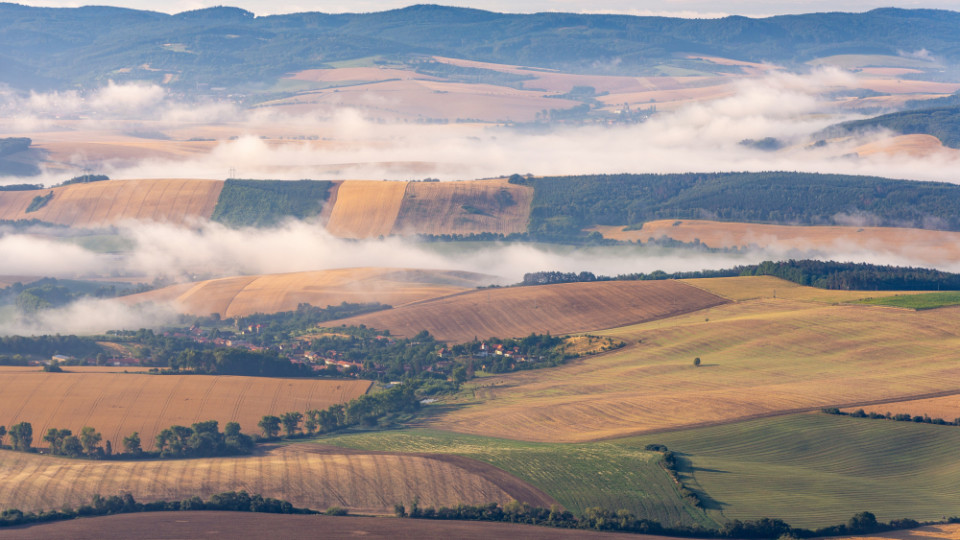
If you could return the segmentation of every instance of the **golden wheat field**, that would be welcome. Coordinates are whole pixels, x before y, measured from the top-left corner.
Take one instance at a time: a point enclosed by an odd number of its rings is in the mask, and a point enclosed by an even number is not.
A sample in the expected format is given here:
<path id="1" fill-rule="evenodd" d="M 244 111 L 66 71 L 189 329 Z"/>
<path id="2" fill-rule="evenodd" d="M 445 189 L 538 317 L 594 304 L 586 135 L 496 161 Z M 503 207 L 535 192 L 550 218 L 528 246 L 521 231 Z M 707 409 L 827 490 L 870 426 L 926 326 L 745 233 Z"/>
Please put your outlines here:
<path id="1" fill-rule="evenodd" d="M 245 433 L 259 433 L 257 424 L 263 415 L 326 408 L 334 404 L 346 402 L 365 393 L 370 387 L 370 381 L 348 381 L 193 375 L 154 375 L 133 373 L 73 372 L 53 374 L 39 371 L 4 372 L 0 380 L 0 425 L 8 426 L 22 421 L 31 422 L 36 446 L 43 446 L 42 435 L 50 428 L 65 428 L 77 433 L 86 425 L 95 428 L 117 449 L 121 448 L 122 438 L 139 431 L 145 449 L 152 448 L 156 433 L 172 425 L 185 425 L 208 420 L 218 420 L 221 426 L 232 421 L 239 422 Z"/>
<path id="2" fill-rule="evenodd" d="M 503 337 L 521 337 L 534 333 L 566 334 L 615 327 L 684 313 L 722 304 L 725 300 L 703 290 L 674 281 L 610 281 L 608 282 L 572 283 L 536 286 L 484 289 L 422 302 L 399 308 L 340 320 L 335 323 L 364 324 L 372 328 L 388 329 L 395 335 L 412 336 L 426 329 L 439 340 L 458 342 L 468 341 L 474 338 Z"/>
<path id="3" fill-rule="evenodd" d="M 487 232 L 505 234 L 525 232 L 534 190 L 530 187 L 510 184 L 505 178 L 491 181 L 440 182 L 414 182 L 408 183 L 397 219 L 392 229 L 392 234 L 467 234 Z"/>
<path id="4" fill-rule="evenodd" d="M 539 441 L 582 441 L 718 423 L 819 408 L 899 400 L 946 391 L 960 392 L 960 371 L 955 352 L 960 343 L 960 309 L 951 307 L 925 312 L 784 299 L 779 298 L 762 298 L 723 305 L 668 319 L 593 333 L 617 338 L 629 343 L 625 348 L 552 369 L 483 378 L 457 400 L 458 407 L 428 423 L 432 427 L 460 432 Z M 699 357 L 703 365 L 694 368 L 693 359 Z"/>
<path id="5" fill-rule="evenodd" d="M 599 232 L 606 238 L 627 241 L 647 241 L 653 238 L 667 237 L 686 242 L 691 242 L 697 239 L 709 246 L 717 248 L 755 246 L 785 250 L 792 249 L 808 251 L 819 250 L 868 250 L 874 253 L 889 253 L 931 263 L 960 258 L 960 233 L 955 232 L 908 228 L 840 226 L 798 226 L 709 221 L 705 220 L 657 220 L 645 223 L 641 230 L 625 230 L 619 226 L 598 226 L 592 229 Z"/>
<path id="6" fill-rule="evenodd" d="M 490 281 L 492 277 L 467 272 L 380 268 L 349 268 L 319 271 L 231 277 L 178 285 L 120 298 L 124 302 L 132 304 L 148 302 L 173 302 L 182 313 L 201 315 L 217 313 L 226 318 L 254 314 L 295 310 L 300 302 L 320 307 L 338 305 L 343 302 L 357 303 L 378 302 L 393 306 L 459 293 Z"/>
<path id="7" fill-rule="evenodd" d="M 684 283 L 701 288 L 719 296 L 732 300 L 750 300 L 763 298 L 774 299 L 782 299 L 833 304 L 855 302 L 862 299 L 911 294 L 921 294 L 926 291 L 854 291 L 822 289 L 804 286 L 771 276 L 741 276 L 739 277 L 692 279 L 683 280 Z"/>
<path id="8" fill-rule="evenodd" d="M 8 220 L 31 219 L 76 227 L 100 227 L 112 225 L 127 219 L 161 221 L 182 225 L 191 219 L 211 217 L 224 182 L 209 180 L 155 179 L 105 181 L 82 184 L 74 184 L 58 188 L 32 191 L 14 191 L 0 192 L 0 219 Z M 29 213 L 25 212 L 34 198 L 53 193 L 53 198 L 39 210 Z"/>
<path id="9" fill-rule="evenodd" d="M 852 412 L 861 408 L 866 412 L 884 414 L 889 413 L 893 415 L 902 414 L 908 414 L 912 416 L 922 416 L 927 415 L 933 418 L 940 418 L 951 422 L 960 417 L 960 392 L 956 395 L 953 395 L 924 399 L 895 402 L 844 409 L 844 412 Z"/>
<path id="10" fill-rule="evenodd" d="M 332 210 L 326 229 L 333 235 L 345 238 L 368 238 L 389 235 L 399 213 L 407 183 L 403 182 L 371 181 L 345 181 L 338 187 L 336 203 Z"/>
<path id="11" fill-rule="evenodd" d="M 937 137 L 931 135 L 917 134 L 890 137 L 879 141 L 864 144 L 855 149 L 856 154 L 861 157 L 879 154 L 894 156 L 901 154 L 905 154 L 912 157 L 927 157 L 942 153 L 956 153 L 956 150 L 945 147 Z"/>
<path id="12" fill-rule="evenodd" d="M 116 461 L 75 460 L 8 451 L 0 452 L 0 508 L 18 508 L 24 511 L 78 507 L 89 502 L 94 494 L 106 496 L 130 493 L 138 501 L 181 500 L 196 496 L 207 497 L 216 493 L 242 490 L 288 501 L 299 507 L 322 509 L 337 506 L 363 512 L 392 513 L 394 504 L 418 499 L 421 506 L 451 506 L 528 499 L 531 503 L 548 506 L 553 500 L 537 490 L 491 466 L 463 458 L 417 454 L 399 454 L 318 449 L 315 445 L 304 444 L 280 447 L 252 456 L 180 460 Z"/>

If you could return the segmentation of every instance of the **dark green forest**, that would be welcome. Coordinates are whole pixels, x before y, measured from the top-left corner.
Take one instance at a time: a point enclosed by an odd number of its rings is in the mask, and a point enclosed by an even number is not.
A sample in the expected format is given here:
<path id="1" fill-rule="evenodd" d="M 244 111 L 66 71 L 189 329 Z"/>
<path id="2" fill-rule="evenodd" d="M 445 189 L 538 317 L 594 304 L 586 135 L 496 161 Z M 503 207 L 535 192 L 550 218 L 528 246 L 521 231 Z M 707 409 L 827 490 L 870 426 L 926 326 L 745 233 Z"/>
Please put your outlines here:
<path id="1" fill-rule="evenodd" d="M 914 110 L 910 110 L 883 115 L 867 119 L 842 123 L 827 129 L 820 135 L 827 138 L 862 132 L 884 128 L 902 134 L 927 134 L 937 137 L 945 146 L 953 148 L 960 148 L 960 106 L 951 106 Z"/>
<path id="2" fill-rule="evenodd" d="M 218 200 L 211 219 L 232 227 L 263 227 L 276 225 L 286 218 L 306 219 L 318 215 L 328 197 L 331 185 L 330 181 L 302 180 L 296 181 L 227 179 Z"/>
<path id="3" fill-rule="evenodd" d="M 165 71 L 181 74 L 173 88 L 194 90 L 218 86 L 256 90 L 289 72 L 329 66 L 331 62 L 377 56 L 403 59 L 431 55 L 588 72 L 651 74 L 662 64 L 717 71 L 724 67 L 685 57 L 691 53 L 794 65 L 816 58 L 838 54 L 897 54 L 924 49 L 943 62 L 955 64 L 960 58 L 960 13 L 932 10 L 877 9 L 866 13 L 822 13 L 761 18 L 690 19 L 561 13 L 505 14 L 472 9 L 423 5 L 376 13 L 354 14 L 301 13 L 260 17 L 238 8 L 218 7 L 171 15 L 109 7 L 52 9 L 0 3 L 0 82 L 19 88 L 62 88 L 75 84 L 94 86 L 127 79 L 161 81 Z M 119 70 L 149 64 L 150 69 Z"/>
<path id="4" fill-rule="evenodd" d="M 509 182 L 535 187 L 528 233 L 542 238 L 583 236 L 582 229 L 597 225 L 630 225 L 637 227 L 648 221 L 662 219 L 709 219 L 723 221 L 817 225 L 848 224 L 852 221 L 875 226 L 903 226 L 960 231 L 960 186 L 944 183 L 897 180 L 876 177 L 788 172 L 759 172 L 751 173 L 619 174 L 537 178 L 514 175 Z"/>

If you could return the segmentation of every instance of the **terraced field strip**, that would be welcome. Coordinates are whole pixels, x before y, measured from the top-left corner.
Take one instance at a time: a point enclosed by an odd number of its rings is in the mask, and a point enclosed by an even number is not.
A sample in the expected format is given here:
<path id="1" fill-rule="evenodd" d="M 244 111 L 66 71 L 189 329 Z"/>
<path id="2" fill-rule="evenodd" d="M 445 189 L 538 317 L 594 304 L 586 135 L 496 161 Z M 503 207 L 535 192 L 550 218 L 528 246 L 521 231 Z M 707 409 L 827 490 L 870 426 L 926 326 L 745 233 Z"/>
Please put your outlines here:
<path id="1" fill-rule="evenodd" d="M 392 230 L 392 234 L 469 234 L 486 232 L 504 234 L 526 232 L 533 192 L 532 187 L 509 184 L 506 179 L 488 180 L 448 182 L 411 182 L 407 184 L 406 192 L 395 224 Z"/>
<path id="2" fill-rule="evenodd" d="M 121 180 L 76 184 L 51 189 L 16 192 L 0 192 L 0 220 L 33 219 L 77 227 L 101 227 L 115 224 L 126 219 L 153 220 L 181 224 L 192 218 L 207 218 L 211 216 L 224 182 L 209 180 L 170 179 L 152 179 L 148 180 Z M 29 214 L 24 212 L 35 196 L 44 195 L 52 191 L 55 195 L 43 208 Z"/>
<path id="3" fill-rule="evenodd" d="M 346 181 L 341 183 L 337 191 L 336 201 L 327 224 L 327 231 L 336 236 L 346 238 L 372 238 L 389 235 L 395 223 L 401 207 L 407 182 L 373 181 Z"/>
<path id="4" fill-rule="evenodd" d="M 600 226 L 593 228 L 607 238 L 628 241 L 648 241 L 654 238 L 666 237 L 685 242 L 692 242 L 698 239 L 703 243 L 713 248 L 756 246 L 786 250 L 821 251 L 833 249 L 847 251 L 856 249 L 880 253 L 894 253 L 915 260 L 931 263 L 960 258 L 960 232 L 887 227 L 825 226 L 796 226 L 698 220 L 658 220 L 644 223 L 641 230 L 625 230 L 620 226 Z"/>
<path id="5" fill-rule="evenodd" d="M 420 540 L 487 540 L 501 538 L 522 538 L 528 540 L 669 540 L 664 537 L 580 530 L 567 530 L 521 524 L 403 519 L 376 517 L 339 517 L 320 515 L 289 515 L 202 511 L 123 514 L 58 522 L 4 530 L 4 538 L 8 540 L 34 540 L 41 537 L 47 540 L 128 540 L 132 531 L 149 531 L 155 538 L 300 538 L 307 534 L 313 534 L 315 538 L 343 538 L 360 537 L 370 540 L 395 540 L 399 539 Z"/>
<path id="6" fill-rule="evenodd" d="M 954 457 L 960 441 L 960 430 L 955 427 L 851 418 L 819 413 L 799 415 L 640 437 L 619 442 L 627 447 L 640 448 L 649 443 L 662 443 L 688 460 L 685 475 L 690 475 L 728 519 L 780 518 L 795 526 L 816 527 L 845 522 L 856 512 L 871 511 L 882 521 L 907 517 L 919 520 L 937 520 L 960 513 L 960 462 Z"/>
<path id="7" fill-rule="evenodd" d="M 672 280 L 662 281 L 619 281 L 563 284 L 478 290 L 422 302 L 412 305 L 337 321 L 346 324 L 365 324 L 371 327 L 389 330 L 396 335 L 412 336 L 425 329 L 441 340 L 463 342 L 478 337 L 522 337 L 534 332 L 560 334 L 591 331 L 673 316 L 722 304 L 725 300 L 700 289 Z"/>
<path id="8" fill-rule="evenodd" d="M 243 316 L 251 314 L 295 310 L 298 304 L 307 303 L 320 307 L 339 304 L 343 302 L 358 303 L 377 302 L 394 306 L 460 293 L 493 280 L 491 276 L 465 272 L 380 268 L 351 268 L 308 272 L 230 277 L 188 284 L 181 284 L 149 292 L 123 297 L 121 301 L 132 304 L 148 302 L 174 302 L 182 312 L 198 315 L 218 313 L 223 317 Z"/>
<path id="9" fill-rule="evenodd" d="M 715 525 L 703 512 L 681 500 L 674 483 L 660 465 L 660 454 L 632 447 L 628 448 L 609 443 L 597 443 L 574 445 L 533 443 L 456 434 L 429 430 L 396 431 L 334 436 L 320 439 L 318 443 L 368 450 L 382 450 L 417 455 L 424 453 L 466 457 L 493 465 L 545 492 L 573 513 L 582 513 L 587 507 L 598 506 L 613 509 L 625 508 L 640 516 L 668 523 Z"/>
<path id="10" fill-rule="evenodd" d="M 0 450 L 0 508 L 18 508 L 25 511 L 74 507 L 89 503 L 93 494 L 110 495 L 129 493 L 142 502 L 161 499 L 180 500 L 197 495 L 204 497 L 224 491 L 243 490 L 289 501 L 297 506 L 318 509 L 339 506 L 365 512 L 392 513 L 394 503 L 418 499 L 422 506 L 455 506 L 459 504 L 507 503 L 515 497 L 487 477 L 489 467 L 481 463 L 421 455 L 404 455 L 381 452 L 335 451 L 317 451 L 315 445 L 278 447 L 256 456 L 180 460 L 128 461 L 99 462 L 67 459 Z M 524 486 L 522 482 L 513 480 L 513 491 Z M 549 503 L 549 498 L 530 502 Z"/>
<path id="11" fill-rule="evenodd" d="M 189 375 L 159 375 L 95 372 L 53 374 L 34 371 L 3 371 L 0 380 L 0 395 L 5 396 L 0 406 L 0 425 L 10 425 L 23 421 L 32 423 L 35 446 L 43 446 L 42 435 L 50 428 L 68 428 L 77 434 L 84 425 L 94 427 L 117 449 L 122 448 L 122 438 L 138 431 L 145 449 L 153 448 L 156 433 L 173 424 L 186 425 L 201 421 L 218 420 L 222 426 L 229 421 L 239 422 L 246 433 L 258 433 L 257 423 L 263 415 L 323 408 L 348 401 L 369 390 L 370 381 L 344 381 Z"/>
<path id="12" fill-rule="evenodd" d="M 960 343 L 960 307 L 918 312 L 896 309 L 846 305 L 836 306 L 778 298 L 744 301 L 638 325 L 590 333 L 622 339 L 629 346 L 553 369 L 499 375 L 478 380 L 450 401 L 451 411 L 428 420 L 426 426 L 463 433 L 542 441 L 572 442 L 614 438 L 634 434 L 733 421 L 837 405 L 899 400 L 933 393 L 956 390 L 960 369 L 955 356 Z M 699 357 L 702 363 L 698 368 L 692 362 Z"/>

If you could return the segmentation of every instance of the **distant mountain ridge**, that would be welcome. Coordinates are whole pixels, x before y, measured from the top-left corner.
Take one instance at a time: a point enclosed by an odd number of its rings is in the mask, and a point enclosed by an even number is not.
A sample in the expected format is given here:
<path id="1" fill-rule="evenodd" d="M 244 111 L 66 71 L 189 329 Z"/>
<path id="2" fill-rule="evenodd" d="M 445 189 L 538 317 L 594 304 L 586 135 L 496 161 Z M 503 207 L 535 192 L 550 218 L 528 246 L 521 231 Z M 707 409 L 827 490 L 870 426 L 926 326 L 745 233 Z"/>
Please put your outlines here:
<path id="1" fill-rule="evenodd" d="M 924 50 L 938 60 L 951 65 L 960 64 L 960 12 L 887 8 L 863 13 L 820 13 L 755 19 L 737 16 L 720 19 L 693 19 L 557 13 L 505 14 L 473 9 L 425 5 L 367 14 L 301 13 L 260 17 L 239 8 L 217 7 L 172 15 L 112 7 L 40 8 L 0 2 L 0 83 L 22 88 L 104 84 L 107 80 L 163 80 L 173 88 L 193 89 L 199 84 L 232 88 L 250 88 L 249 82 L 271 82 L 289 72 L 327 67 L 333 62 L 376 56 L 398 57 L 425 54 L 587 72 L 646 74 L 663 61 L 682 62 L 686 54 L 712 55 L 750 61 L 769 61 L 788 65 L 837 54 L 872 54 L 897 55 Z"/>

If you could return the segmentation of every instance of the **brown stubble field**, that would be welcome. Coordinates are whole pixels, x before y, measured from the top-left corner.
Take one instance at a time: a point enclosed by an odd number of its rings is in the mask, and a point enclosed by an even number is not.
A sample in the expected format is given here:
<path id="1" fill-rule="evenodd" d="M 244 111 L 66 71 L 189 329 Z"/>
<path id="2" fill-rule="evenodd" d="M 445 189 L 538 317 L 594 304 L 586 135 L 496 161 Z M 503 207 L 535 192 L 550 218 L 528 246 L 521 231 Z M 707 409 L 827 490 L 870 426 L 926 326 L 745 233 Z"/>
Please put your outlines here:
<path id="1" fill-rule="evenodd" d="M 667 317 L 723 304 L 726 300 L 700 289 L 671 280 L 667 281 L 617 281 L 483 289 L 421 302 L 390 310 L 343 319 L 329 324 L 366 325 L 370 327 L 390 330 L 392 334 L 410 337 L 425 329 L 441 341 L 464 342 L 475 338 L 502 337 L 523 337 L 533 333 L 550 333 L 556 335 L 590 331 Z"/>
<path id="2" fill-rule="evenodd" d="M 921 311 L 828 304 L 820 300 L 784 299 L 778 289 L 777 298 L 763 297 L 714 307 L 681 316 L 594 333 L 618 338 L 630 344 L 622 349 L 577 361 L 555 369 L 516 373 L 477 380 L 468 391 L 450 402 L 450 412 L 427 421 L 429 427 L 465 433 L 538 441 L 578 442 L 714 424 L 835 406 L 897 401 L 909 397 L 960 391 L 955 351 L 960 344 L 960 308 Z M 701 368 L 692 366 L 695 357 L 702 358 Z"/>
<path id="3" fill-rule="evenodd" d="M 325 409 L 334 404 L 343 403 L 366 393 L 370 386 L 370 381 L 295 379 L 194 375 L 155 375 L 131 373 L 105 372 L 67 367 L 64 373 L 45 373 L 36 368 L 31 371 L 21 368 L 6 368 L 0 372 L 0 395 L 4 396 L 0 410 L 0 425 L 8 426 L 22 421 L 31 422 L 33 429 L 35 446 L 46 446 L 41 437 L 50 428 L 65 428 L 77 433 L 85 426 L 94 427 L 119 452 L 123 438 L 134 432 L 139 432 L 144 449 L 153 449 L 156 433 L 172 425 L 185 425 L 208 420 L 218 420 L 222 429 L 227 422 L 239 422 L 245 434 L 259 433 L 257 424 L 263 415 L 314 409 Z"/>
<path id="4" fill-rule="evenodd" d="M 487 232 L 502 234 L 521 233 L 526 231 L 533 194 L 532 187 L 511 184 L 505 179 L 462 182 L 408 182 L 401 207 L 392 230 L 393 234 L 470 234 Z"/>
<path id="5" fill-rule="evenodd" d="M 456 456 L 375 452 L 319 448 L 309 443 L 275 447 L 252 456 L 179 460 L 116 461 L 75 460 L 15 452 L 0 452 L 0 507 L 32 511 L 80 506 L 88 503 L 94 494 L 106 496 L 130 493 L 137 501 L 180 500 L 196 496 L 206 497 L 221 492 L 242 490 L 288 501 L 296 506 L 322 510 L 332 506 L 347 507 L 356 512 L 392 513 L 394 504 L 418 499 L 421 506 L 455 506 L 459 504 L 506 503 L 517 498 L 538 506 L 549 506 L 556 502 L 538 490 L 492 466 Z"/>
<path id="6" fill-rule="evenodd" d="M 173 302 L 180 312 L 202 316 L 217 313 L 226 318 L 253 314 L 295 310 L 300 303 L 307 303 L 319 307 L 338 305 L 343 302 L 358 303 L 377 302 L 394 306 L 460 293 L 479 285 L 490 282 L 494 277 L 466 272 L 418 270 L 386 268 L 348 268 L 319 271 L 230 277 L 177 285 L 120 298 L 124 302 L 130 304 L 150 302 Z"/>
<path id="7" fill-rule="evenodd" d="M 529 540 L 668 540 L 664 537 L 582 530 L 568 530 L 520 524 L 477 522 L 400 519 L 389 517 L 340 517 L 316 515 L 289 515 L 190 511 L 117 515 L 82 519 L 5 530 L 2 537 L 9 540 L 34 540 L 41 537 L 47 540 L 112 540 L 129 539 L 131 531 L 150 531 L 151 538 L 158 539 L 207 538 L 211 539 L 238 538 L 327 539 L 362 538 L 370 540 L 486 540 L 504 538 L 523 538 Z"/>

